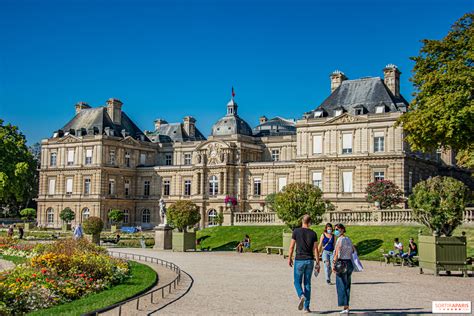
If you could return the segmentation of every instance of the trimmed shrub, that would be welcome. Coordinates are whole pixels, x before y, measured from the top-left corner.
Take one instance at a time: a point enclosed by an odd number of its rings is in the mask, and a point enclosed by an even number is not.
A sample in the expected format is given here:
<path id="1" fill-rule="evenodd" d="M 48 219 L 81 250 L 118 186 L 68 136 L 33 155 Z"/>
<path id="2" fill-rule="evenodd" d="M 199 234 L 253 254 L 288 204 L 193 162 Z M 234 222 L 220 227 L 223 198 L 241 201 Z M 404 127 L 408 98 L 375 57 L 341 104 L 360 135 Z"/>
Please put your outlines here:
<path id="1" fill-rule="evenodd" d="M 194 225 L 200 221 L 201 217 L 198 206 L 190 201 L 180 200 L 175 203 L 168 208 L 167 217 L 168 215 L 168 221 L 172 227 L 177 228 L 181 232 L 186 232 L 188 227 Z"/>
<path id="2" fill-rule="evenodd" d="M 75 219 L 75 214 L 68 206 L 61 211 L 59 216 L 64 222 L 69 223 Z"/>
<path id="3" fill-rule="evenodd" d="M 366 198 L 367 202 L 372 203 L 378 202 L 381 209 L 385 209 L 390 208 L 405 201 L 403 197 L 403 191 L 399 189 L 396 184 L 389 180 L 381 180 L 372 182 L 367 185 L 366 190 L 367 195 Z"/>
<path id="4" fill-rule="evenodd" d="M 108 214 L 108 218 L 114 223 L 116 224 L 122 221 L 124 217 L 124 213 L 122 210 L 116 209 L 112 209 Z"/>
<path id="5" fill-rule="evenodd" d="M 36 209 L 30 208 L 25 208 L 20 211 L 21 219 L 26 220 L 32 220 L 36 219 L 36 215 L 37 215 Z"/>
<path id="6" fill-rule="evenodd" d="M 83 225 L 83 229 L 86 234 L 93 234 L 91 235 L 99 234 L 103 230 L 104 224 L 101 218 L 97 217 L 91 216 L 83 222 L 82 227 Z"/>

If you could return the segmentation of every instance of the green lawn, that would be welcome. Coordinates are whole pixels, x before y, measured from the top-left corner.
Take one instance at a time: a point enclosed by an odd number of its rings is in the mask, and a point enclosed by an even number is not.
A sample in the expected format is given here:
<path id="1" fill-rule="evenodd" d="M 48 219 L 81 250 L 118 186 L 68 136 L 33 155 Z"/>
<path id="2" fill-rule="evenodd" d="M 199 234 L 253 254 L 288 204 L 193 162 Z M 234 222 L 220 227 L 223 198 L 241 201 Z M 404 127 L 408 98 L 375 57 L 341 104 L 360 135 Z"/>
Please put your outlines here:
<path id="1" fill-rule="evenodd" d="M 46 316 L 53 315 L 78 315 L 111 305 L 129 298 L 151 287 L 156 283 L 157 275 L 153 269 L 146 265 L 130 261 L 132 276 L 125 282 L 115 286 L 110 289 L 97 293 L 91 294 L 78 300 L 73 301 L 65 304 L 59 305 L 46 309 L 33 312 L 28 314 L 37 316 L 40 315 Z"/>
<path id="2" fill-rule="evenodd" d="M 27 261 L 28 259 L 23 257 L 13 256 L 4 255 L 0 255 L 0 259 L 2 259 L 13 262 L 16 265 L 21 264 Z"/>
<path id="3" fill-rule="evenodd" d="M 203 229 L 198 232 L 197 236 L 200 241 L 200 248 L 216 251 L 232 250 L 248 233 L 251 239 L 251 250 L 255 252 L 261 252 L 265 251 L 265 246 L 282 246 L 282 232 L 285 226 L 222 226 Z M 347 234 L 353 241 L 357 248 L 361 258 L 367 260 L 379 260 L 381 255 L 381 248 L 386 252 L 393 249 L 393 239 L 397 237 L 406 245 L 410 237 L 414 237 L 417 242 L 417 236 L 421 226 L 349 226 L 347 229 Z M 474 256 L 474 227 L 463 227 L 457 229 L 454 235 L 460 235 L 462 231 L 466 232 L 468 239 L 468 256 Z M 319 237 L 323 230 L 323 226 L 313 226 L 312 229 L 316 231 Z M 422 228 L 423 233 L 428 233 L 428 229 Z"/>

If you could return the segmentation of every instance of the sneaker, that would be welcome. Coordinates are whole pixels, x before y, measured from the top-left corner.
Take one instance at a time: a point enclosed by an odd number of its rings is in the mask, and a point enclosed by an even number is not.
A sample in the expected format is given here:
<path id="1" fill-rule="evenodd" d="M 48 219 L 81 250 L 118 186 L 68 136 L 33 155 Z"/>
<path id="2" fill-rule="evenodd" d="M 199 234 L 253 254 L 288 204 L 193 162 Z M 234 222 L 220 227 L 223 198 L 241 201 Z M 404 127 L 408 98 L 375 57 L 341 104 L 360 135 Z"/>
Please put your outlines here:
<path id="1" fill-rule="evenodd" d="M 300 298 L 300 300 L 298 306 L 298 310 L 302 310 L 304 305 L 305 299 L 304 295 L 303 294 Z"/>
<path id="2" fill-rule="evenodd" d="M 305 308 L 304 311 L 304 313 L 312 313 L 312 312 L 309 308 Z"/>
<path id="3" fill-rule="evenodd" d="M 326 283 L 329 285 L 331 285 L 331 281 L 330 280 L 326 280 Z"/>
<path id="4" fill-rule="evenodd" d="M 341 314 L 349 314 L 349 310 L 347 309 L 345 309 L 340 312 L 338 313 Z"/>

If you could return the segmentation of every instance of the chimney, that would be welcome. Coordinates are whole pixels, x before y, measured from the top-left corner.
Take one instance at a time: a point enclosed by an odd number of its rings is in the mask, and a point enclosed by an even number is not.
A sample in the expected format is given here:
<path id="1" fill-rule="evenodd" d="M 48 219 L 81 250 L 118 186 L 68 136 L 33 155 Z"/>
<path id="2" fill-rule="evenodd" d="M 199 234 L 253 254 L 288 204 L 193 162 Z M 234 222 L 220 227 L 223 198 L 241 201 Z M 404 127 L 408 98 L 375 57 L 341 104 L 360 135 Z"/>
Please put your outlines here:
<path id="1" fill-rule="evenodd" d="M 154 121 L 155 129 L 156 130 L 160 129 L 161 125 L 166 124 L 168 124 L 166 123 L 168 122 L 163 119 L 157 119 Z"/>
<path id="2" fill-rule="evenodd" d="M 262 124 L 268 121 L 267 117 L 265 116 L 261 116 L 259 119 L 259 124 Z"/>
<path id="3" fill-rule="evenodd" d="M 117 124 L 121 124 L 121 120 L 122 112 L 121 108 L 123 103 L 119 100 L 114 98 L 111 98 L 107 100 L 107 111 L 109 116 L 113 122 L 113 123 Z"/>
<path id="4" fill-rule="evenodd" d="M 383 69 L 384 75 L 384 82 L 387 87 L 391 91 L 394 96 L 400 96 L 400 78 L 401 72 L 399 71 L 397 66 L 393 64 L 389 64 Z"/>
<path id="5" fill-rule="evenodd" d="M 330 76 L 331 82 L 331 93 L 335 91 L 342 83 L 343 81 L 348 79 L 343 72 L 339 70 L 335 70 Z"/>
<path id="6" fill-rule="evenodd" d="M 184 123 L 183 125 L 186 135 L 187 133 L 188 137 L 193 138 L 195 137 L 195 124 L 196 120 L 191 116 L 187 116 L 183 118 Z"/>
<path id="7" fill-rule="evenodd" d="M 78 114 L 81 110 L 91 108 L 86 102 L 81 102 L 83 101 L 79 102 L 75 105 L 75 114 Z"/>

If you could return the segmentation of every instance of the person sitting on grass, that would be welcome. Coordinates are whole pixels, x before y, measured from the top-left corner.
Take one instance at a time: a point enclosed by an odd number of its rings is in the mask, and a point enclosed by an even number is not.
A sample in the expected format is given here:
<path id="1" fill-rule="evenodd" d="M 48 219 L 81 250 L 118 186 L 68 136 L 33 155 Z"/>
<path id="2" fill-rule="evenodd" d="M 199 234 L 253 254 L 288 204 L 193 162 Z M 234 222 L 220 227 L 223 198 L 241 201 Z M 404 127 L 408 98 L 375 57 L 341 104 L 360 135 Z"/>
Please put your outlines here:
<path id="1" fill-rule="evenodd" d="M 244 248 L 250 248 L 250 239 L 249 235 L 246 234 L 246 235 L 243 241 L 239 242 L 239 243 L 236 248 L 236 251 L 243 254 Z"/>

